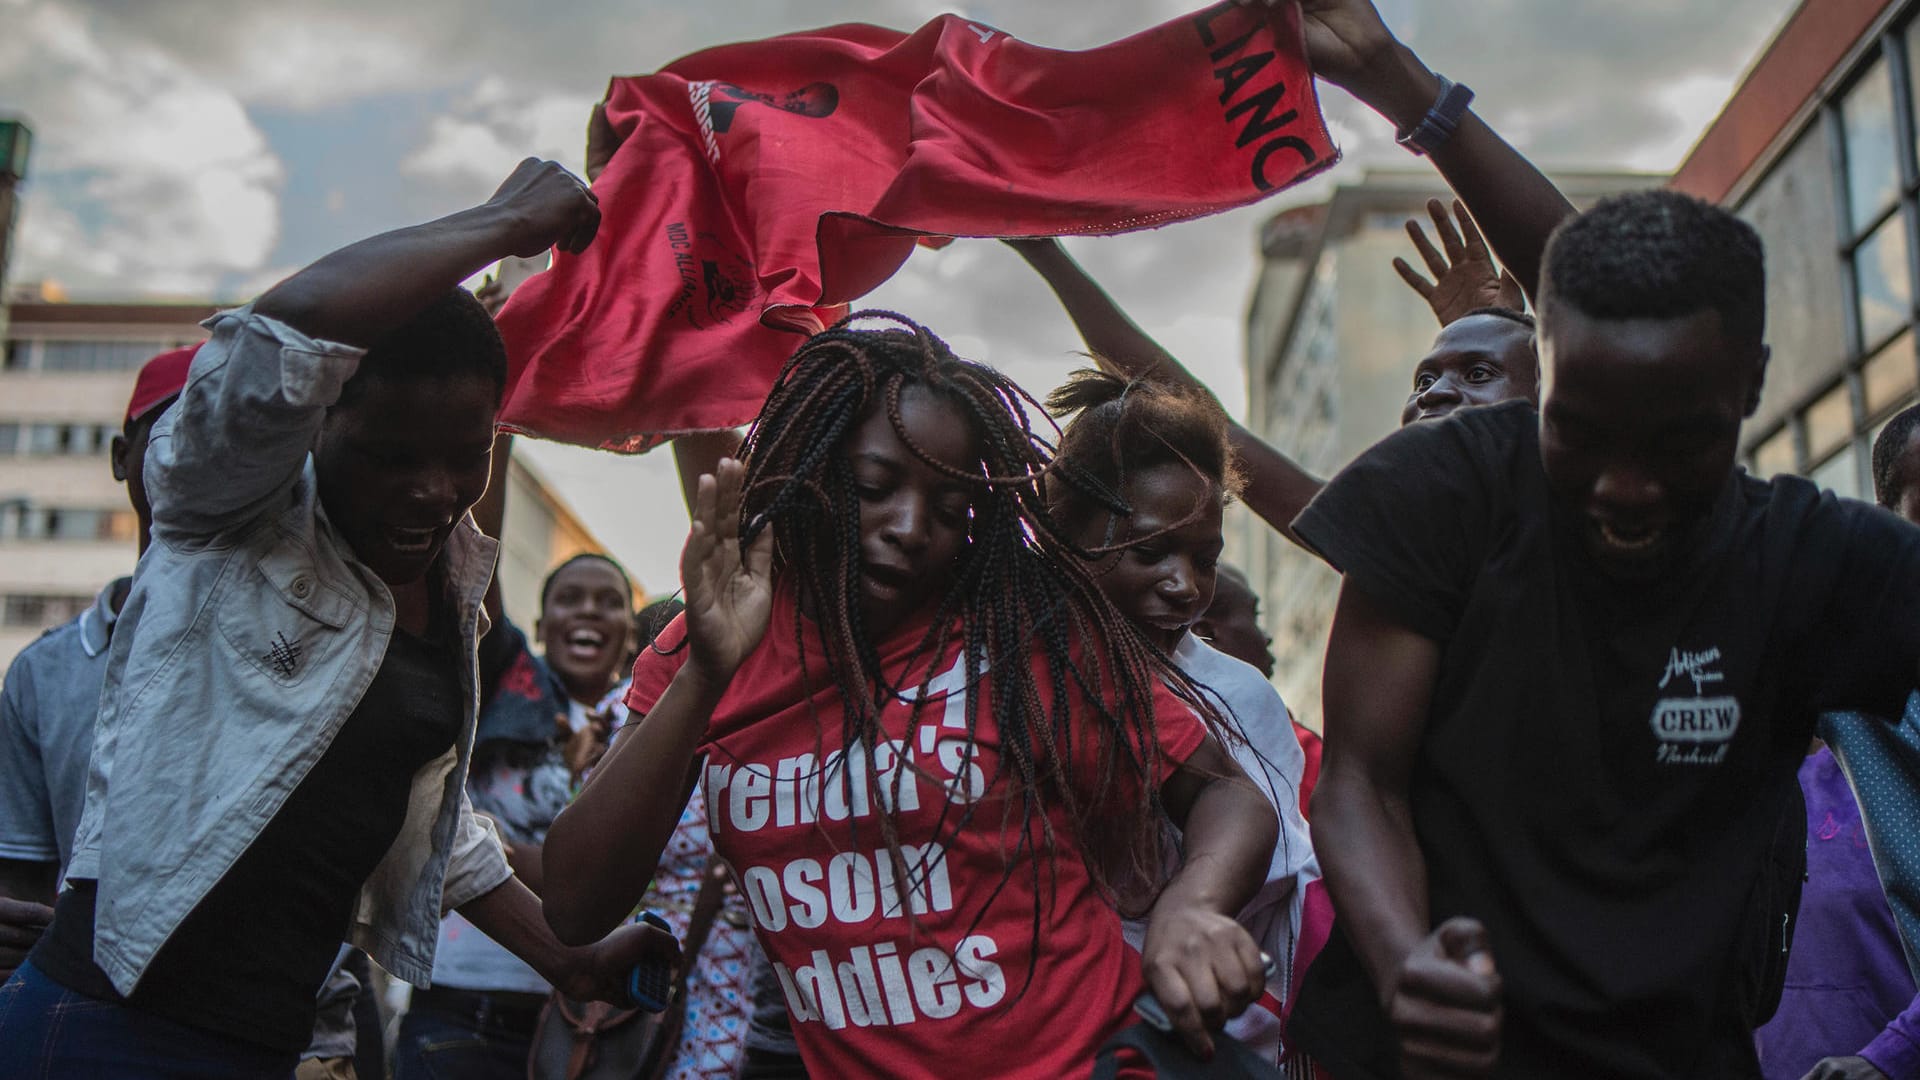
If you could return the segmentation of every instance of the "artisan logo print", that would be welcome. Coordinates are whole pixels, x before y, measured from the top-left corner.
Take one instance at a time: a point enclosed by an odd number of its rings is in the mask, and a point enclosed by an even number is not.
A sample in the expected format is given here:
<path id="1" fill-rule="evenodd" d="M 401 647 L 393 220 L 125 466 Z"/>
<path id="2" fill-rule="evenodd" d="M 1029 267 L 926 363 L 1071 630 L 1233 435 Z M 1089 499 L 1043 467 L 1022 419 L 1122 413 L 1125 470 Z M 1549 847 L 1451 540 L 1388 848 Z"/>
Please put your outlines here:
<path id="1" fill-rule="evenodd" d="M 276 633 L 271 648 L 264 657 L 283 678 L 289 678 L 295 673 L 301 657 L 302 647 L 298 641 L 289 641 L 283 633 Z"/>
<path id="2" fill-rule="evenodd" d="M 1713 670 L 1722 660 L 1721 652 L 1716 646 L 1696 653 L 1672 648 L 1666 669 L 1657 687 L 1683 689 L 1685 681 L 1691 681 L 1695 696 L 1660 698 L 1650 717 L 1650 725 L 1659 743 L 1655 759 L 1661 763 L 1716 765 L 1724 761 L 1741 720 L 1741 704 L 1734 696 L 1702 697 L 1707 685 L 1724 682 L 1724 673 Z"/>
<path id="3" fill-rule="evenodd" d="M 1696 695 L 1703 693 L 1706 683 L 1723 681 L 1724 675 L 1709 669 L 1720 661 L 1720 652 L 1716 647 L 1697 653 L 1684 652 L 1676 648 L 1672 650 L 1665 674 L 1659 684 L 1659 688 L 1664 689 L 1676 678 L 1684 676 L 1693 680 Z"/>

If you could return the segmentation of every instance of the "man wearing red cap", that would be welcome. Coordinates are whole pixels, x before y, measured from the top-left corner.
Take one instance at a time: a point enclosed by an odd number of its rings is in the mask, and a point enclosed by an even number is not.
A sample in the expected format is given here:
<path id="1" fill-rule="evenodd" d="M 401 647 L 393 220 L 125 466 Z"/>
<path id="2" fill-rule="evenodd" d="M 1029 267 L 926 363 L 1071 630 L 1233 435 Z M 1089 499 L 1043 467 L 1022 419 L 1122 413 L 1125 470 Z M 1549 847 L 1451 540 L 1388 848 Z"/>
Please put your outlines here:
<path id="1" fill-rule="evenodd" d="M 63 877 L 84 802 L 99 694 L 108 662 L 108 645 L 133 579 L 128 574 L 107 585 L 86 613 L 49 632 L 15 658 L 0 694 L 0 982 L 9 976 L 49 924 L 58 881 Z M 129 501 L 138 519 L 138 553 L 144 553 L 150 544 L 152 519 L 143 477 L 148 438 L 155 423 L 180 394 L 199 343 L 158 354 L 142 365 L 128 404 L 121 434 L 112 439 L 110 456 L 113 478 L 126 484 Z M 365 980 L 341 969 L 330 977 L 302 1067 L 346 1069 L 356 1050 L 355 1004 Z"/>
<path id="2" fill-rule="evenodd" d="M 10 975 L 50 919 L 56 884 L 67 863 L 84 800 L 97 703 L 106 668 L 109 640 L 133 579 L 125 575 L 104 587 L 93 606 L 71 621 L 48 632 L 14 659 L 0 695 L 0 979 Z M 111 442 L 111 468 L 116 480 L 124 482 L 139 525 L 139 551 L 144 553 L 150 541 L 151 515 L 141 477 L 150 430 L 184 385 L 195 346 L 166 352 L 148 361 L 140 371 L 120 435 Z"/>

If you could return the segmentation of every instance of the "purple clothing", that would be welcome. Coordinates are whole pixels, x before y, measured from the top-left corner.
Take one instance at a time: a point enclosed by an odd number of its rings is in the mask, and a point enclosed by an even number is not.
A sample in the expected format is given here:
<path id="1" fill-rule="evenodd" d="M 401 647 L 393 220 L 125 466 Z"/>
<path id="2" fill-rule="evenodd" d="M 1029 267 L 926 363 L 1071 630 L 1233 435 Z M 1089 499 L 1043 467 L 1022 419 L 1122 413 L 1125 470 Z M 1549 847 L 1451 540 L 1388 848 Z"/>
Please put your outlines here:
<path id="1" fill-rule="evenodd" d="M 1830 751 L 1825 748 L 1805 759 L 1798 772 L 1808 811 L 1808 871 L 1782 999 L 1774 1018 L 1754 1034 L 1766 1080 L 1799 1080 L 1824 1057 L 1862 1055 L 1893 1080 L 1920 1078 L 1920 1006 L 1898 934 L 1870 855 L 1860 813 L 1849 784 Z"/>

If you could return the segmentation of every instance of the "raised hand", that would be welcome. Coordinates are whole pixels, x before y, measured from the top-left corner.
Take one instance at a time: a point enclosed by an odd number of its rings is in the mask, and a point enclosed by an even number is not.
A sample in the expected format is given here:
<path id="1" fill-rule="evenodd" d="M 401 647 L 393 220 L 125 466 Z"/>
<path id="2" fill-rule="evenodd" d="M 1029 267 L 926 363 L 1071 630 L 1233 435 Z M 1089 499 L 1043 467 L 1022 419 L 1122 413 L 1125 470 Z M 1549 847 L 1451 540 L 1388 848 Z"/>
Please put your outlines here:
<path id="1" fill-rule="evenodd" d="M 714 474 L 700 476 L 694 501 L 690 533 L 681 558 L 681 575 L 685 596 L 689 655 L 688 666 L 715 683 L 725 683 L 759 644 L 770 620 L 772 593 L 771 576 L 772 532 L 765 529 L 744 553 L 738 540 L 745 467 L 733 458 L 722 458 Z"/>
<path id="2" fill-rule="evenodd" d="M 1439 926 L 1407 957 L 1392 985 L 1383 988 L 1384 1006 L 1399 1038 L 1403 1073 L 1410 1079 L 1489 1075 L 1498 1059 L 1502 1018 L 1501 987 L 1483 926 L 1475 919 L 1456 917 Z"/>
<path id="3" fill-rule="evenodd" d="M 1370 0 L 1235 0 L 1243 6 L 1271 8 L 1298 1 L 1302 12 L 1308 59 L 1316 76 L 1359 94 L 1354 84 L 1365 79 L 1369 70 L 1396 42 Z"/>
<path id="4" fill-rule="evenodd" d="M 1427 209 L 1442 247 L 1437 251 L 1416 218 L 1406 221 L 1406 231 L 1434 279 L 1430 282 L 1402 258 L 1396 257 L 1392 264 L 1403 280 L 1426 301 L 1443 327 L 1475 310 L 1486 307 L 1503 307 L 1518 311 L 1524 310 L 1525 297 L 1518 281 L 1497 267 L 1485 241 L 1462 202 L 1453 201 L 1453 217 L 1458 220 L 1457 228 L 1439 199 L 1428 199 Z"/>
<path id="5" fill-rule="evenodd" d="M 587 713 L 585 724 L 577 731 L 573 729 L 566 714 L 556 715 L 556 724 L 562 743 L 562 758 L 576 782 L 604 756 L 611 738 L 613 718 L 610 708 Z"/>
<path id="6" fill-rule="evenodd" d="M 596 233 L 601 217 L 597 198 L 585 183 L 554 162 L 526 158 L 491 196 L 486 206 L 507 213 L 514 221 L 509 252 L 528 259 L 556 246 L 572 255 L 584 251 Z"/>

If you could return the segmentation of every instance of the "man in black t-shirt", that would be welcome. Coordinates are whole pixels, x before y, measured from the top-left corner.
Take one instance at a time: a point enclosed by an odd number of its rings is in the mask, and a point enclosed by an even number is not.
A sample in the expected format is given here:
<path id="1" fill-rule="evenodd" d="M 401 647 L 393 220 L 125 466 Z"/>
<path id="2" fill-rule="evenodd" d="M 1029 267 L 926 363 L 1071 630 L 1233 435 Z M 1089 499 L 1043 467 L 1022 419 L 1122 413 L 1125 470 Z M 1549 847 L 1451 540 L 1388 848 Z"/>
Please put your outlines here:
<path id="1" fill-rule="evenodd" d="M 1843 707 L 1892 716 L 1920 679 L 1920 531 L 1875 507 L 1835 498 L 1794 477 L 1761 483 L 1735 469 L 1739 425 L 1758 403 L 1766 362 L 1762 253 L 1757 235 L 1727 212 L 1672 192 L 1646 192 L 1607 201 L 1557 231 L 1543 273 L 1539 339 L 1544 378 L 1539 412 L 1518 401 L 1405 428 L 1357 459 L 1298 518 L 1294 530 L 1345 575 L 1325 668 L 1326 756 L 1314 809 L 1314 839 L 1344 929 L 1312 969 L 1296 1009 L 1295 1037 L 1339 1075 L 1710 1077 L 1755 1074 L 1750 1028 L 1762 1006 L 1751 960 L 1779 930 L 1775 839 L 1818 713 Z"/>

